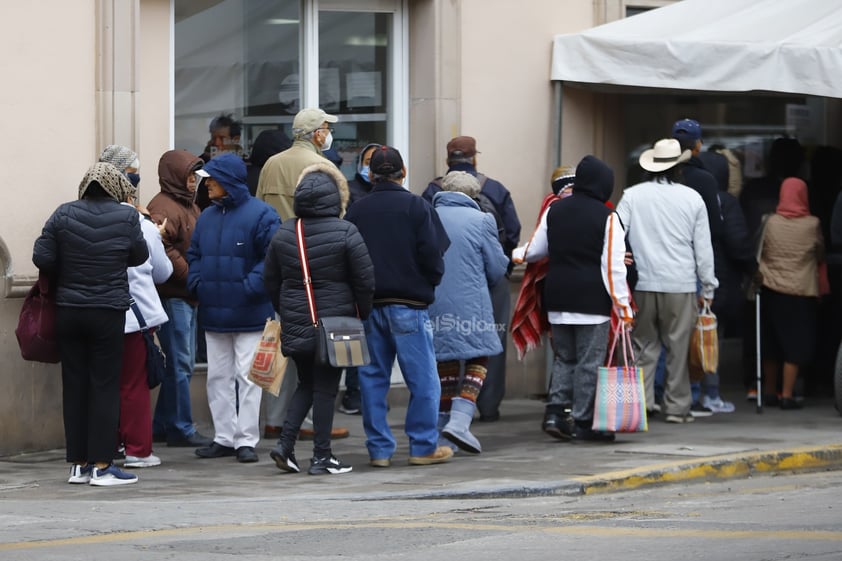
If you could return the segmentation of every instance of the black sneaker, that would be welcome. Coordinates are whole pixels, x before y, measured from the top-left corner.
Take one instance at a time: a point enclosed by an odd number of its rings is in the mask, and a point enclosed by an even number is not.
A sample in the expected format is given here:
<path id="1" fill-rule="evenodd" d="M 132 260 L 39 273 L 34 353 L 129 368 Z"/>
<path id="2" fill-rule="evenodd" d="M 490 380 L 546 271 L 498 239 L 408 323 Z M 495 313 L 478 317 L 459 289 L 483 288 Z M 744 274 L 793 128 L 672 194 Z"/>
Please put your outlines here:
<path id="1" fill-rule="evenodd" d="M 294 455 L 292 452 L 284 452 L 279 446 L 272 449 L 269 454 L 277 466 L 280 470 L 292 473 L 300 473 L 300 468 Z"/>
<path id="2" fill-rule="evenodd" d="M 308 471 L 309 475 L 340 474 L 348 473 L 352 471 L 352 466 L 344 464 L 335 457 L 331 455 L 330 457 L 324 458 L 311 458 L 311 465 Z"/>
<path id="3" fill-rule="evenodd" d="M 243 446 L 236 449 L 237 458 L 238 462 L 243 463 L 253 463 L 259 461 L 258 455 L 257 455 L 254 447 L 247 446 Z"/>
<path id="4" fill-rule="evenodd" d="M 339 407 L 339 411 L 344 414 L 351 415 L 357 415 L 361 414 L 361 402 L 360 393 L 356 391 L 350 391 L 346 390 Z"/>
<path id="5" fill-rule="evenodd" d="M 542 423 L 542 430 L 549 435 L 561 440 L 569 440 L 573 437 L 574 431 L 574 420 L 568 415 L 561 415 L 554 413 L 546 413 Z"/>
<path id="6" fill-rule="evenodd" d="M 615 441 L 615 435 L 613 432 L 599 431 L 586 426 L 577 425 L 575 427 L 575 432 L 572 437 L 574 441 L 583 442 L 596 442 L 609 443 Z"/>
<path id="7" fill-rule="evenodd" d="M 696 402 L 691 405 L 690 411 L 690 415 L 696 418 L 713 416 L 713 412 L 710 408 L 706 407 L 699 402 Z"/>
<path id="8" fill-rule="evenodd" d="M 237 456 L 237 451 L 232 447 L 224 446 L 213 441 L 209 446 L 196 449 L 195 452 L 196 456 L 203 458 L 215 458 Z"/>

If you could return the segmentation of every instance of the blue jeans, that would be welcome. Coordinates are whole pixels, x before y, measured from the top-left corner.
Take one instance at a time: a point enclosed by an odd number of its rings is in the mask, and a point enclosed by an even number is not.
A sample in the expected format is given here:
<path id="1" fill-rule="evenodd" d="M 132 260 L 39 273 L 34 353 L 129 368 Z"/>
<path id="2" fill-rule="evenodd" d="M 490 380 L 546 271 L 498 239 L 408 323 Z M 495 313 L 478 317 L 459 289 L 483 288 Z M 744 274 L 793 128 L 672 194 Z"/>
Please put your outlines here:
<path id="1" fill-rule="evenodd" d="M 153 418 L 153 433 L 164 434 L 171 437 L 190 437 L 195 431 L 192 418 L 190 394 L 190 382 L 195 364 L 197 319 L 195 308 L 184 300 L 175 298 L 161 299 L 169 320 L 158 329 L 157 334 L 163 351 L 167 357 L 165 378 L 161 384 Z"/>
<path id="2" fill-rule="evenodd" d="M 409 456 L 424 456 L 434 453 L 437 447 L 438 432 L 436 427 L 441 390 L 435 359 L 432 328 L 427 310 L 398 305 L 374 307 L 370 316 L 365 322 L 366 335 L 371 357 L 370 365 L 358 367 L 359 382 L 361 394 L 363 423 L 367 438 L 366 445 L 371 459 L 389 458 L 395 453 L 396 443 L 387 420 L 387 395 L 390 385 L 392 365 L 396 356 L 410 395 L 405 422 L 405 431 L 409 439 Z"/>

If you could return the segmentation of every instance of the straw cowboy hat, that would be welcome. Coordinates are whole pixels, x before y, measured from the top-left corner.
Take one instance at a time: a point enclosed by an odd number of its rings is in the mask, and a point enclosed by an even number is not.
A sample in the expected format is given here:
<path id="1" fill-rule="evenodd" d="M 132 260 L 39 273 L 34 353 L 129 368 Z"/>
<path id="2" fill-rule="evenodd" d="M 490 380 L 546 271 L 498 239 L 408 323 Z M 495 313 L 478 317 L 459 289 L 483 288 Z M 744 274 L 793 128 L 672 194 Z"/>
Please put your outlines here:
<path id="1" fill-rule="evenodd" d="M 639 159 L 640 166 L 645 170 L 651 172 L 661 172 L 669 169 L 679 163 L 687 161 L 691 156 L 691 150 L 682 151 L 679 141 L 675 139 L 670 138 L 657 141 L 652 149 L 645 150 L 641 155 Z"/>

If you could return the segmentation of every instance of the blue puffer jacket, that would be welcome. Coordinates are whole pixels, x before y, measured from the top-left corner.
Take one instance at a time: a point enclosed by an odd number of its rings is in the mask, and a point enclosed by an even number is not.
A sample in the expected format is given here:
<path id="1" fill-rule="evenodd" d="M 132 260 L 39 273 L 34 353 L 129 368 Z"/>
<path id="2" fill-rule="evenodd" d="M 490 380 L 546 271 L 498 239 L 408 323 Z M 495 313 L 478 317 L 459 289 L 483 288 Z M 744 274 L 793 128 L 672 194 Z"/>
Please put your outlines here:
<path id="1" fill-rule="evenodd" d="M 437 361 L 462 360 L 499 354 L 503 351 L 495 326 L 489 289 L 505 275 L 509 260 L 499 242 L 495 219 L 489 214 L 483 213 L 475 201 L 463 193 L 442 191 L 433 196 L 434 206 L 452 244 L 444 254 L 445 272 L 435 294 L 435 301 L 430 305 L 429 312 L 433 327 L 435 352 Z"/>
<path id="2" fill-rule="evenodd" d="M 212 332 L 233 332 L 262 331 L 267 318 L 275 316 L 263 282 L 264 259 L 270 242 L 280 225 L 280 218 L 271 206 L 251 196 L 246 183 L 246 168 L 242 159 L 234 154 L 224 154 L 210 160 L 203 169 L 227 191 L 227 195 L 215 201 L 199 216 L 187 255 L 189 264 L 188 289 L 197 296 L 199 303 L 198 316 L 199 324 L 206 330 Z"/>

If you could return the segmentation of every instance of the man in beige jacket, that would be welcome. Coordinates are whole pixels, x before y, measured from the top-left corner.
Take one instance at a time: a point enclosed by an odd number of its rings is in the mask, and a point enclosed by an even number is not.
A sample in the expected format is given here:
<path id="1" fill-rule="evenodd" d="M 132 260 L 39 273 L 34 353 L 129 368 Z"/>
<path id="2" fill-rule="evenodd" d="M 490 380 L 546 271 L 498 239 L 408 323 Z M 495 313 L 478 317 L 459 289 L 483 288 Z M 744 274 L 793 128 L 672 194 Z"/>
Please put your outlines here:
<path id="1" fill-rule="evenodd" d="M 294 218 L 293 197 L 301 172 L 310 165 L 328 161 L 321 152 L 329 149 L 332 143 L 332 130 L 329 125 L 337 122 L 338 118 L 325 112 L 319 108 L 307 108 L 297 112 L 292 125 L 293 143 L 291 147 L 269 158 L 261 171 L 256 192 L 256 197 L 272 206 L 280 215 L 282 222 Z M 288 406 L 298 382 L 298 377 L 294 364 L 291 360 L 288 365 L 281 391 L 277 397 L 267 393 L 264 397 L 266 404 L 266 423 L 264 429 L 264 438 L 279 438 Z M 337 427 L 331 433 L 331 439 L 348 437 L 349 429 Z M 312 437 L 312 429 L 302 429 L 302 438 Z"/>

